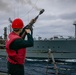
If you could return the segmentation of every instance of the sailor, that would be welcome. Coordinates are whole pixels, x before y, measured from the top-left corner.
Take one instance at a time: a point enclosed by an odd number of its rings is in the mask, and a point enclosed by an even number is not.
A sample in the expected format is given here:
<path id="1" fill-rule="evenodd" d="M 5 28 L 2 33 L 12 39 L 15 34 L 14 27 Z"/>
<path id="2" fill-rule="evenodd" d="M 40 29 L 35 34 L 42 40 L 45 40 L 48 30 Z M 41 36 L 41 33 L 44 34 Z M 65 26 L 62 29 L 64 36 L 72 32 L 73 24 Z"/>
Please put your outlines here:
<path id="1" fill-rule="evenodd" d="M 8 74 L 11 75 L 24 75 L 24 66 L 26 54 L 26 48 L 28 47 L 32 47 L 33 45 L 33 38 L 31 34 L 30 33 L 30 29 L 24 29 L 23 26 L 24 28 L 24 23 L 23 22 L 20 18 L 16 18 L 16 19 L 12 21 L 12 25 L 11 26 L 13 30 L 12 33 L 11 31 L 7 38 L 6 42 L 6 46 L 7 58 L 7 64 Z M 22 34 L 21 35 L 19 34 L 24 32 L 21 31 L 25 31 L 25 32 L 27 36 L 27 40 L 24 40 L 24 37 L 21 37 Z"/>

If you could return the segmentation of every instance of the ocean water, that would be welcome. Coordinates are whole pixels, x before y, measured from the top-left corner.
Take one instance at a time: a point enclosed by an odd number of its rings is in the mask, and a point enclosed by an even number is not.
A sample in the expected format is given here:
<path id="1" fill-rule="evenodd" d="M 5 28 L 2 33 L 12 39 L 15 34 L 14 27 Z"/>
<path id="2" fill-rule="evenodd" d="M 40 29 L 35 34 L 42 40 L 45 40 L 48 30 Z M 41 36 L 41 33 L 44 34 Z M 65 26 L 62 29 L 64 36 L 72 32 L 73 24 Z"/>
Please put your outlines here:
<path id="1" fill-rule="evenodd" d="M 56 74 L 56 70 L 51 68 L 55 67 L 53 66 L 55 65 L 50 62 L 49 64 L 46 60 L 37 60 L 27 59 L 24 66 L 25 66 L 25 75 L 56 75 L 55 72 Z M 58 72 L 59 74 L 57 75 L 76 75 L 76 62 L 74 62 L 70 63 L 72 62 L 65 63 L 61 63 L 61 62 L 57 64 Z M 7 62 L 5 57 L 1 57 L 0 60 L 0 72 L 7 72 Z M 47 69 L 47 64 L 49 68 L 50 66 L 50 69 Z M 47 72 L 46 73 L 46 71 L 47 71 Z"/>

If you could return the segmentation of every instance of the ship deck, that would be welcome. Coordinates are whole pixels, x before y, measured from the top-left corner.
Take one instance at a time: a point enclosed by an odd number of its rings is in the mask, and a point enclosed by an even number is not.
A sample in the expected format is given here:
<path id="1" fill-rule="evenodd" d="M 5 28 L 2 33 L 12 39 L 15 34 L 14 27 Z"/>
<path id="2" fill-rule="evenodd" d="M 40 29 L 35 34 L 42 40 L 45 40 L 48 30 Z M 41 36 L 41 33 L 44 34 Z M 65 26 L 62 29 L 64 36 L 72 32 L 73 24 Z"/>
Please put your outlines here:
<path id="1" fill-rule="evenodd" d="M 25 66 L 25 75 L 46 75 L 47 62 L 43 60 L 26 60 L 24 67 Z M 66 63 L 65 64 L 59 64 L 57 65 L 58 68 L 61 68 L 62 70 L 58 70 L 60 74 L 59 75 L 76 75 L 76 62 L 73 62 L 73 63 L 67 63 L 67 64 Z M 0 58 L 0 75 L 7 75 L 7 62 L 5 57 L 2 57 Z M 49 70 L 50 71 L 50 74 L 47 75 L 55 75 L 55 70 L 52 69 Z M 52 68 L 54 65 L 52 63 L 49 64 L 50 67 Z M 66 68 L 65 70 L 64 68 Z M 62 68 L 63 68 L 63 69 Z M 52 73 L 52 74 L 51 74 Z M 65 74 L 64 74 L 65 73 Z"/>
<path id="2" fill-rule="evenodd" d="M 0 71 L 0 75 L 7 75 L 7 73 L 1 73 Z"/>

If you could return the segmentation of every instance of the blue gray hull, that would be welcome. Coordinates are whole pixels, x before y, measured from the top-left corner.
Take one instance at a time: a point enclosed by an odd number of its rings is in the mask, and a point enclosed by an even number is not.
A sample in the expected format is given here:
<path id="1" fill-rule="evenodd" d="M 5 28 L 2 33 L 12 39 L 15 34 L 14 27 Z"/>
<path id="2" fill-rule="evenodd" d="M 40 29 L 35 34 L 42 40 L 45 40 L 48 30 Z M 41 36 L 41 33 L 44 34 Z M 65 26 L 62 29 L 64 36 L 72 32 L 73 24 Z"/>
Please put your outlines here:
<path id="1" fill-rule="evenodd" d="M 38 40 L 34 41 L 34 47 L 27 48 L 26 58 L 27 57 L 28 58 L 33 58 L 46 59 L 48 58 L 48 53 L 49 49 L 51 49 L 54 56 L 54 58 L 58 58 L 62 59 L 63 58 L 72 59 L 76 59 L 76 39 L 64 39 L 60 40 Z M 4 50 L 0 50 L 0 55 L 4 56 L 8 56 L 6 54 L 6 51 Z"/>
<path id="2" fill-rule="evenodd" d="M 44 53 L 38 52 L 39 53 L 35 52 L 28 52 L 27 50 L 26 56 L 27 58 L 38 59 L 47 59 L 48 57 L 48 52 Z M 59 59 L 57 58 L 62 59 L 76 59 L 76 53 L 53 53 L 54 58 L 56 58 Z M 0 56 L 7 56 L 6 51 L 4 50 L 0 50 Z"/>
<path id="3" fill-rule="evenodd" d="M 65 58 L 72 59 L 76 59 L 76 39 L 63 39 L 59 40 L 38 40 L 34 41 L 34 47 L 28 48 L 27 49 L 27 57 L 31 56 L 29 57 L 33 58 L 48 58 L 48 53 L 49 49 L 51 49 L 54 56 L 54 58 Z"/>

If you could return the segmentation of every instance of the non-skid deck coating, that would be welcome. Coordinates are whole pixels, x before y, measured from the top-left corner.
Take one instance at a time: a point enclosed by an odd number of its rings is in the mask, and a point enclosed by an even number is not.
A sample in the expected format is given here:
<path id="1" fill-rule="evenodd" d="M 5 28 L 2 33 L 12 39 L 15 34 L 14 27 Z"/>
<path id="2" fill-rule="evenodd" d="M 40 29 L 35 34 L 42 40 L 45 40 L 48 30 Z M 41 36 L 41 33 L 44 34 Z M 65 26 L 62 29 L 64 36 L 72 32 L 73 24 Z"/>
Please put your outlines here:
<path id="1" fill-rule="evenodd" d="M 46 75 L 46 72 L 47 62 L 46 61 L 42 61 L 36 60 L 38 61 L 26 61 L 25 64 L 25 75 Z M 57 75 L 76 75 L 76 63 L 74 62 L 75 63 L 62 64 L 64 65 L 60 64 L 57 64 L 57 68 L 61 68 L 59 69 L 58 70 L 59 74 Z M 0 75 L 7 75 L 7 62 L 5 57 L 1 57 L 0 60 Z M 51 69 L 48 69 L 48 73 L 49 72 L 47 75 L 56 75 L 55 72 L 55 70 Z M 52 64 L 47 65 L 51 67 L 49 68 L 51 68 L 55 65 Z M 65 68 L 66 68 L 66 69 L 65 70 Z M 3 73 L 4 72 L 6 73 Z"/>

